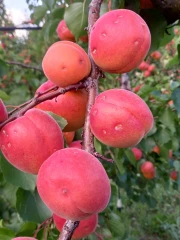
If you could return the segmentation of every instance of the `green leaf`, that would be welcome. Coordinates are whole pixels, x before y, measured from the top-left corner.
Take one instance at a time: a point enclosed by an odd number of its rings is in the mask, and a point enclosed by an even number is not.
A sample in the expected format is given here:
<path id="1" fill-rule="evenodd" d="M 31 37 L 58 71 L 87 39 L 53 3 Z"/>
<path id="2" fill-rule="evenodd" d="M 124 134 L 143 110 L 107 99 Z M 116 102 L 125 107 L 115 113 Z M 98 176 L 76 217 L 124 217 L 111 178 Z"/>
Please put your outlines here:
<path id="1" fill-rule="evenodd" d="M 159 121 L 163 123 L 163 125 L 170 129 L 173 134 L 176 130 L 175 125 L 175 121 L 174 123 L 175 118 L 174 114 L 170 108 L 166 108 L 161 114 L 159 117 Z"/>
<path id="2" fill-rule="evenodd" d="M 179 171 L 180 173 L 180 162 L 176 160 L 176 161 L 173 162 L 174 168 L 175 166 L 176 171 Z"/>
<path id="3" fill-rule="evenodd" d="M 180 44 L 178 44 L 177 47 L 178 55 L 178 59 L 180 63 Z"/>
<path id="4" fill-rule="evenodd" d="M 151 34 L 151 47 L 149 53 L 150 53 L 158 49 L 160 45 L 161 41 L 162 38 L 163 40 L 165 29 L 166 31 L 167 24 L 165 18 L 160 10 L 154 9 L 145 9 L 141 10 L 141 15 L 146 22 L 150 30 Z"/>
<path id="5" fill-rule="evenodd" d="M 113 213 L 112 212 L 110 218 L 106 219 L 107 227 L 108 225 L 109 229 L 113 232 L 113 235 L 115 235 L 119 237 L 120 237 L 120 235 L 122 236 L 125 232 L 125 227 L 120 218 L 117 214 Z"/>
<path id="6" fill-rule="evenodd" d="M 18 212 L 24 221 L 30 221 L 34 222 L 41 223 L 47 219 L 48 218 L 52 216 L 52 214 L 51 212 L 42 201 L 37 191 L 36 191 L 33 193 L 29 191 L 24 190 L 20 188 L 19 188 L 17 192 L 17 200 L 16 207 Z"/>
<path id="7" fill-rule="evenodd" d="M 4 91 L 0 90 L 0 97 L 3 101 L 8 100 L 10 99 L 10 95 L 9 97 Z"/>
<path id="8" fill-rule="evenodd" d="M 67 124 L 69 122 L 65 121 L 67 120 L 58 115 L 53 113 L 54 112 L 46 111 L 49 115 L 53 117 L 56 122 L 57 122 L 61 129 L 65 129 L 64 128 Z"/>
<path id="9" fill-rule="evenodd" d="M 125 2 L 124 4 L 124 0 L 112 0 L 111 8 L 112 10 L 117 9 L 124 8 Z"/>
<path id="10" fill-rule="evenodd" d="M 180 88 L 176 88 L 178 89 L 175 89 L 172 93 L 171 97 L 174 103 L 174 105 L 179 115 L 180 113 Z"/>
<path id="11" fill-rule="evenodd" d="M 140 148 L 145 152 L 148 153 L 146 152 L 151 152 L 153 148 L 156 144 L 156 143 L 152 137 L 147 137 L 149 138 L 143 138 L 139 144 Z"/>
<path id="12" fill-rule="evenodd" d="M 167 143 L 171 140 L 171 135 L 169 129 L 166 128 L 162 129 L 164 128 L 159 128 L 157 132 L 156 132 L 154 136 L 156 139 L 156 141 L 160 144 L 158 145 L 163 145 Z"/>
<path id="13" fill-rule="evenodd" d="M 13 185 L 23 188 L 23 189 L 32 191 L 35 189 L 36 185 L 36 176 L 31 174 L 25 173 L 19 170 L 13 166 L 6 160 L 2 154 L 0 154 L 0 166 L 3 173 L 3 175 L 7 182 Z"/>
<path id="14" fill-rule="evenodd" d="M 142 97 L 143 98 L 147 96 L 148 94 L 149 96 L 149 92 L 150 94 L 154 89 L 154 88 L 149 86 L 149 85 L 146 84 L 142 86 L 138 92 L 138 95 Z"/>
<path id="15" fill-rule="evenodd" d="M 66 9 L 59 7 L 54 9 L 53 10 L 50 15 L 50 18 L 53 20 L 58 19 L 60 23 L 60 20 L 62 20 L 64 15 L 64 10 Z"/>
<path id="16" fill-rule="evenodd" d="M 46 5 L 49 10 L 53 10 L 52 9 L 55 3 L 55 0 L 43 0 L 44 4 Z"/>
<path id="17" fill-rule="evenodd" d="M 35 7 L 32 17 L 34 19 L 39 22 L 40 21 L 45 17 L 47 10 L 47 9 L 46 5 L 42 5 Z"/>
<path id="18" fill-rule="evenodd" d="M 0 59 L 0 78 L 4 75 L 8 73 L 8 69 L 9 70 L 7 65 L 4 61 Z"/>
<path id="19" fill-rule="evenodd" d="M 133 153 L 131 149 L 126 149 L 124 152 L 128 159 L 132 165 L 136 166 L 136 160 Z"/>
<path id="20" fill-rule="evenodd" d="M 101 16 L 107 12 L 108 12 L 108 4 L 103 2 L 101 5 L 100 12 L 100 16 Z"/>
<path id="21" fill-rule="evenodd" d="M 176 55 L 168 61 L 165 66 L 166 69 L 170 69 L 176 65 L 180 64 L 179 63 L 179 60 L 178 55 Z"/>
<path id="22" fill-rule="evenodd" d="M 44 33 L 44 37 L 47 42 L 52 40 L 53 36 L 57 35 L 56 34 L 56 30 L 59 23 L 59 19 L 54 19 L 56 20 L 52 20 L 48 21 L 44 27 L 45 29 Z"/>
<path id="23" fill-rule="evenodd" d="M 16 235 L 19 236 L 32 236 L 32 233 L 34 233 L 37 227 L 37 224 L 33 222 L 25 222 L 27 223 L 23 223 L 23 224 L 18 231 Z"/>
<path id="24" fill-rule="evenodd" d="M 161 47 L 166 45 L 167 44 L 173 39 L 175 35 L 174 32 L 174 28 L 170 28 L 169 30 L 168 28 L 168 35 L 166 31 L 164 33 L 164 37 L 161 39 L 160 44 Z"/>
<path id="25" fill-rule="evenodd" d="M 15 207 L 16 203 L 16 194 L 18 187 L 15 186 L 7 183 L 4 184 L 6 185 L 4 185 L 2 190 L 2 194 L 9 203 L 14 207 Z"/>
<path id="26" fill-rule="evenodd" d="M 11 240 L 14 236 L 15 238 L 15 234 L 12 230 L 4 228 L 0 228 L 0 239 L 5 240 Z"/>
<path id="27" fill-rule="evenodd" d="M 114 161 L 120 173 L 123 174 L 125 171 L 125 169 L 123 165 L 123 150 L 121 149 L 115 149 L 115 157 Z"/>
<path id="28" fill-rule="evenodd" d="M 83 3 L 79 2 L 71 4 L 65 11 L 64 19 L 68 27 L 75 37 L 76 41 L 80 38 L 79 37 L 86 34 L 85 27 L 89 26 L 88 25 L 88 9 L 90 2 L 90 0 L 84 0 Z"/>

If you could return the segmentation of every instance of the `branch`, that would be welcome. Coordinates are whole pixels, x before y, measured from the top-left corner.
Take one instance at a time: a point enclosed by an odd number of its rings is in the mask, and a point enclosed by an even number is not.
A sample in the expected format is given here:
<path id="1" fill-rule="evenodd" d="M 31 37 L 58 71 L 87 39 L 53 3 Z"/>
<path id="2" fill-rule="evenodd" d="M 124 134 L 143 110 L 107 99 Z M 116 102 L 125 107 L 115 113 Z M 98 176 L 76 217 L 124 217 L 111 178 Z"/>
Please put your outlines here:
<path id="1" fill-rule="evenodd" d="M 27 68 L 42 72 L 43 72 L 42 68 L 28 65 L 18 62 L 12 61 L 5 61 L 5 63 L 11 65 L 15 65 L 25 68 Z"/>
<path id="2" fill-rule="evenodd" d="M 98 91 L 98 81 L 102 74 L 100 70 L 96 65 L 92 59 L 89 51 L 88 55 L 91 61 L 92 67 L 91 73 L 89 77 L 88 88 L 88 100 L 84 127 L 83 138 L 83 147 L 87 152 L 92 153 L 93 153 L 94 149 L 94 137 L 91 131 L 90 126 L 90 115 L 89 117 L 90 110 L 95 101 Z M 88 27 L 88 34 L 90 34 L 92 27 L 99 17 L 100 9 L 103 0 L 92 0 L 89 6 Z M 79 221 L 72 221 L 70 220 L 65 223 L 58 240 L 70 240 L 73 234 L 73 233 L 78 226 L 79 225 Z M 68 229 L 67 231 L 67 227 L 68 225 Z"/>
<path id="3" fill-rule="evenodd" d="M 120 88 L 123 89 L 131 91 L 130 80 L 129 82 L 130 78 L 129 80 L 129 75 L 127 73 L 123 73 L 121 76 Z"/>
<path id="4" fill-rule="evenodd" d="M 23 104 L 19 106 L 15 109 L 13 111 L 14 114 L 10 115 L 10 117 L 5 121 L 0 124 L 0 129 L 8 123 L 20 117 L 25 114 L 28 110 L 34 107 L 40 103 L 46 101 L 46 100 L 50 100 L 60 95 L 72 90 L 76 90 L 84 88 L 88 87 L 87 86 L 88 79 L 87 79 L 76 84 L 68 86 L 64 88 L 60 88 L 54 87 L 54 89 L 58 89 L 52 92 L 48 92 L 51 90 L 49 89 L 46 91 L 45 92 L 36 94 L 35 97 L 30 100 L 26 103 Z M 20 108 L 23 106 L 23 107 L 21 110 Z"/>
<path id="5" fill-rule="evenodd" d="M 40 30 L 43 28 L 41 27 L 15 27 L 11 26 L 13 27 L 0 27 L 0 31 L 8 31 L 23 30 Z"/>

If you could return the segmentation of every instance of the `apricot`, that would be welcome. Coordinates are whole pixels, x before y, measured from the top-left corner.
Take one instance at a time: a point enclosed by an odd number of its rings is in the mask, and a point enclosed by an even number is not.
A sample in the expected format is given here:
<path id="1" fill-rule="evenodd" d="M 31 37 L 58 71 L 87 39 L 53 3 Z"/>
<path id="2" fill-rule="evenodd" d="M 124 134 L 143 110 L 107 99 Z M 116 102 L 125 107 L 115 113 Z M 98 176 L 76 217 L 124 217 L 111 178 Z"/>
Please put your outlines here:
<path id="1" fill-rule="evenodd" d="M 0 136 L 1 141 L 0 146 L 3 154 L 8 161 L 14 166 L 20 170 L 29 173 L 33 174 L 37 174 L 39 169 L 41 165 L 51 154 L 60 149 L 64 148 L 64 143 L 63 139 L 62 132 L 55 120 L 50 116 L 46 113 L 40 110 L 36 109 L 31 109 L 24 114 L 24 116 L 20 117 L 13 121 L 7 124 L 1 129 Z"/>
<path id="2" fill-rule="evenodd" d="M 149 50 L 151 42 L 151 37 L 149 29 L 146 23 L 139 15 L 134 12 L 130 10 L 124 9 L 120 9 L 116 10 L 113 10 L 106 13 L 99 18 L 94 25 L 91 31 L 89 40 L 90 52 L 95 63 L 104 71 L 110 73 L 125 73 L 130 71 L 139 66 L 147 54 Z"/>
<path id="3" fill-rule="evenodd" d="M 178 173 L 176 171 L 172 171 L 170 174 L 170 178 L 175 181 L 176 181 L 178 177 Z"/>
<path id="4" fill-rule="evenodd" d="M 137 85 L 137 86 L 133 88 L 133 92 L 136 93 L 145 85 L 143 84 L 139 84 L 141 85 Z"/>
<path id="5" fill-rule="evenodd" d="M 38 108 L 45 111 L 50 111 L 66 119 L 68 123 L 63 130 L 65 132 L 69 132 L 74 131 L 82 127 L 83 127 L 85 119 L 87 100 L 88 102 L 88 94 L 86 90 L 84 89 L 80 89 L 78 90 L 70 91 L 60 95 L 58 97 L 54 98 L 51 100 L 47 100 L 43 102 L 36 106 Z M 49 79 L 47 82 L 43 84 L 38 88 L 36 92 L 43 92 L 47 90 L 54 85 L 52 84 Z"/>
<path id="6" fill-rule="evenodd" d="M 11 239 L 13 240 L 38 240 L 36 238 L 30 237 L 17 237 L 15 238 Z"/>
<path id="7" fill-rule="evenodd" d="M 161 57 L 161 53 L 159 51 L 155 51 L 153 52 L 152 52 L 150 56 L 154 59 L 157 60 L 159 60 Z"/>
<path id="8" fill-rule="evenodd" d="M 95 231 L 97 226 L 98 220 L 98 214 L 93 214 L 95 215 L 92 215 L 88 218 L 84 220 L 80 221 L 78 228 L 76 228 L 73 234 L 72 239 L 80 239 L 85 237 L 89 235 Z M 66 219 L 64 219 L 54 214 L 53 215 L 53 220 L 57 229 L 60 231 L 61 231 L 63 227 L 65 222 L 66 222 Z"/>
<path id="9" fill-rule="evenodd" d="M 78 141 L 73 141 L 70 145 L 69 143 L 69 147 L 77 148 L 82 149 L 82 140 L 76 140 Z"/>
<path id="10" fill-rule="evenodd" d="M 75 133 L 74 131 L 70 132 L 63 132 L 63 135 L 65 140 L 68 145 L 72 143 L 73 139 L 74 139 Z"/>
<path id="11" fill-rule="evenodd" d="M 141 159 L 142 157 L 142 151 L 140 149 L 136 148 L 133 148 L 131 149 L 133 153 L 135 158 L 137 161 Z"/>
<path id="12" fill-rule="evenodd" d="M 123 148 L 132 147 L 138 144 L 141 140 L 151 129 L 153 125 L 153 116 L 149 108 L 145 102 L 137 95 L 127 90 L 121 89 L 112 89 L 103 92 L 96 97 L 95 103 L 92 107 L 90 113 L 90 123 L 91 129 L 96 138 L 103 143 L 110 146 L 114 147 Z"/>
<path id="13" fill-rule="evenodd" d="M 138 69 L 141 69 L 139 70 L 144 71 L 148 69 L 149 68 L 149 64 L 147 62 L 143 61 L 138 67 Z"/>
<path id="14" fill-rule="evenodd" d="M 160 150 L 159 146 L 155 145 L 152 150 L 154 152 L 158 154 L 159 155 L 160 154 Z"/>
<path id="15" fill-rule="evenodd" d="M 59 38 L 62 40 L 66 40 L 75 42 L 75 38 L 74 36 L 69 29 L 66 24 L 65 20 L 61 20 L 59 24 L 58 25 L 57 29 L 56 30 L 57 33 Z"/>
<path id="16" fill-rule="evenodd" d="M 140 0 L 140 9 L 150 9 L 154 7 L 151 1 L 152 0 Z"/>
<path id="17" fill-rule="evenodd" d="M 52 212 L 61 217 L 69 220 L 81 220 L 85 219 L 89 217 L 93 214 L 103 211 L 106 207 L 109 201 L 111 192 L 110 183 L 107 175 L 105 170 L 102 165 L 94 156 L 83 150 L 76 148 L 67 148 L 57 151 L 48 158 L 42 165 L 39 171 L 37 181 L 37 188 L 40 196 L 44 202 L 49 208 Z"/>
<path id="18" fill-rule="evenodd" d="M 152 73 L 148 70 L 144 71 L 144 74 L 143 74 L 145 78 L 150 76 L 151 74 Z"/>
<path id="19" fill-rule="evenodd" d="M 141 166 L 141 171 L 145 178 L 149 179 L 153 179 L 155 176 L 155 169 L 153 163 L 149 162 L 151 161 L 148 161 L 144 162 Z"/>
<path id="20" fill-rule="evenodd" d="M 7 120 L 8 116 L 8 113 L 4 104 L 1 98 L 0 101 L 0 123 L 6 120 Z"/>
<path id="21" fill-rule="evenodd" d="M 45 55 L 42 62 L 43 71 L 47 78 L 49 78 L 52 82 L 58 86 L 63 87 L 65 87 L 69 85 L 78 83 L 80 81 L 84 78 L 88 76 L 91 70 L 91 64 L 88 56 L 84 49 L 79 46 L 78 44 L 68 41 L 59 41 L 50 46 Z"/>

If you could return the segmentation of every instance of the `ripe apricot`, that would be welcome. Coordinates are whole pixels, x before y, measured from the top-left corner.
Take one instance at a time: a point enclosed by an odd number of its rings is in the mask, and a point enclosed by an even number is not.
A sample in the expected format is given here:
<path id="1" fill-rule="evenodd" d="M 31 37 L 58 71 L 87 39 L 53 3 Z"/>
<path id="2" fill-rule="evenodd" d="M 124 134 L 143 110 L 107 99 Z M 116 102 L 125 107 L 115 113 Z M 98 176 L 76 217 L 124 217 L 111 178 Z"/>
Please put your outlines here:
<path id="1" fill-rule="evenodd" d="M 77 148 L 82 149 L 82 140 L 76 140 L 78 141 L 73 141 L 70 145 L 69 143 L 69 147 Z"/>
<path id="2" fill-rule="evenodd" d="M 40 196 L 46 205 L 50 208 L 52 212 L 61 217 L 66 219 L 75 220 L 81 220 L 85 219 L 89 217 L 93 214 L 103 211 L 107 205 L 109 201 L 111 190 L 110 186 L 110 182 L 107 175 L 105 170 L 102 165 L 94 156 L 83 150 L 76 148 L 66 148 L 56 152 L 49 157 L 42 165 L 39 171 L 37 181 L 37 188 Z"/>
<path id="3" fill-rule="evenodd" d="M 0 123 L 6 120 L 7 120 L 8 116 L 8 113 L 4 104 L 1 98 L 0 101 Z"/>
<path id="4" fill-rule="evenodd" d="M 153 179 L 155 176 L 155 169 L 153 163 L 149 161 L 144 162 L 141 166 L 141 171 L 145 178 L 149 179 Z"/>
<path id="5" fill-rule="evenodd" d="M 100 68 L 106 72 L 113 73 L 125 73 L 130 71 L 139 66 L 147 54 L 149 50 L 151 42 L 151 37 L 149 29 L 146 23 L 139 15 L 134 12 L 130 10 L 124 9 L 119 9 L 110 11 L 101 16 L 96 22 L 91 30 L 89 42 L 90 46 L 90 52 L 94 61 Z"/>
<path id="6" fill-rule="evenodd" d="M 66 40 L 75 42 L 75 38 L 74 36 L 69 29 L 66 24 L 65 20 L 61 20 L 59 24 L 58 25 L 57 29 L 56 30 L 57 33 L 59 38 L 62 40 Z"/>
<path id="7" fill-rule="evenodd" d="M 159 60 L 161 57 L 161 53 L 159 51 L 155 51 L 153 52 L 152 52 L 150 56 L 154 59 L 157 60 Z"/>
<path id="8" fill-rule="evenodd" d="M 72 143 L 73 139 L 74 139 L 75 133 L 74 131 L 70 132 L 63 132 L 63 135 L 65 140 L 68 145 Z"/>
<path id="9" fill-rule="evenodd" d="M 146 70 L 146 72 L 145 70 L 143 74 L 145 78 L 150 76 L 151 74 L 152 73 L 148 70 Z"/>
<path id="10" fill-rule="evenodd" d="M 92 215 L 88 218 L 84 220 L 80 221 L 80 223 L 78 227 L 75 230 L 73 234 L 72 239 L 76 240 L 79 239 L 83 238 L 89 235 L 95 231 L 97 226 L 98 220 L 98 214 L 93 214 L 95 215 Z M 54 214 L 53 215 L 53 220 L 57 229 L 60 231 L 62 230 L 63 226 L 66 221 L 66 219 L 64 219 Z"/>
<path id="11" fill-rule="evenodd" d="M 136 148 L 133 148 L 131 149 L 133 153 L 135 158 L 137 161 L 141 159 L 142 157 L 142 151 L 140 149 Z"/>
<path id="12" fill-rule="evenodd" d="M 176 171 L 172 171 L 170 174 L 170 178 L 174 180 L 175 181 L 176 181 L 178 177 L 178 173 Z"/>
<path id="13" fill-rule="evenodd" d="M 65 132 L 69 132 L 74 131 L 82 127 L 83 127 L 85 119 L 87 100 L 88 102 L 88 94 L 86 90 L 84 89 L 80 89 L 78 90 L 70 91 L 60 95 L 58 97 L 54 98 L 51 100 L 47 100 L 43 102 L 36 106 L 36 107 L 45 111 L 50 111 L 66 119 L 68 123 L 63 130 Z M 43 84 L 38 88 L 36 92 L 43 92 L 47 90 L 53 86 L 54 85 L 49 79 L 47 82 Z"/>
<path id="14" fill-rule="evenodd" d="M 63 139 L 62 132 L 55 120 L 50 116 L 46 113 L 40 110 L 36 109 L 31 109 L 24 114 L 24 116 L 20 117 L 13 121 L 5 125 L 2 129 L 0 133 L 0 140 L 1 138 L 0 147 L 3 154 L 8 161 L 14 166 L 22 171 L 33 174 L 37 174 L 39 169 L 41 165 L 51 154 L 60 149 L 64 148 L 64 143 Z"/>
<path id="15" fill-rule="evenodd" d="M 38 240 L 36 238 L 30 237 L 17 237 L 15 238 L 11 239 L 13 240 Z"/>
<path id="16" fill-rule="evenodd" d="M 88 56 L 84 49 L 75 43 L 68 41 L 59 41 L 50 46 L 45 55 L 42 62 L 43 71 L 47 78 L 49 78 L 52 82 L 58 86 L 63 87 L 73 84 L 75 84 L 82 80 L 89 75 L 91 68 L 91 64 Z"/>
<path id="17" fill-rule="evenodd" d="M 152 150 L 154 152 L 158 154 L 159 155 L 160 154 L 160 150 L 159 146 L 155 145 Z"/>
<path id="18" fill-rule="evenodd" d="M 145 102 L 137 95 L 127 90 L 121 89 L 112 89 L 103 92 L 96 97 L 95 103 L 92 107 L 90 113 L 90 123 L 91 129 L 96 138 L 100 141 L 105 144 L 113 147 L 124 148 L 131 147 L 137 145 L 141 140 L 151 129 L 153 125 L 153 116 L 149 108 Z"/>
<path id="19" fill-rule="evenodd" d="M 138 69 L 141 69 L 139 70 L 144 71 L 148 69 L 149 68 L 149 64 L 147 62 L 143 61 L 138 67 Z"/>

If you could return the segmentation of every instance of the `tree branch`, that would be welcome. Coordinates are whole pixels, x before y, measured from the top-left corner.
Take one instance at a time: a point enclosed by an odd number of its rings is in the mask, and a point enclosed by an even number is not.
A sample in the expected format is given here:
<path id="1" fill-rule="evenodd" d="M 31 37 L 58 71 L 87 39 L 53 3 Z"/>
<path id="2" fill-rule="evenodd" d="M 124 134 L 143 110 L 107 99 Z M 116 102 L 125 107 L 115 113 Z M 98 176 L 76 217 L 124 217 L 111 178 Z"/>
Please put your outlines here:
<path id="1" fill-rule="evenodd" d="M 5 61 L 5 63 L 11 65 L 15 65 L 19 66 L 23 68 L 26 68 L 38 71 L 43 72 L 42 68 L 38 67 L 32 66 L 18 62 L 12 61 Z"/>
<path id="2" fill-rule="evenodd" d="M 123 73 L 121 76 L 120 84 L 120 88 L 123 89 L 131 91 L 130 81 L 128 73 Z"/>
<path id="3" fill-rule="evenodd" d="M 26 27 L 28 26 L 24 27 L 18 27 L 13 26 L 9 27 L 0 27 L 0 31 L 8 31 L 23 30 L 40 30 L 43 28 L 41 27 Z"/>

